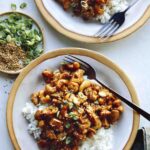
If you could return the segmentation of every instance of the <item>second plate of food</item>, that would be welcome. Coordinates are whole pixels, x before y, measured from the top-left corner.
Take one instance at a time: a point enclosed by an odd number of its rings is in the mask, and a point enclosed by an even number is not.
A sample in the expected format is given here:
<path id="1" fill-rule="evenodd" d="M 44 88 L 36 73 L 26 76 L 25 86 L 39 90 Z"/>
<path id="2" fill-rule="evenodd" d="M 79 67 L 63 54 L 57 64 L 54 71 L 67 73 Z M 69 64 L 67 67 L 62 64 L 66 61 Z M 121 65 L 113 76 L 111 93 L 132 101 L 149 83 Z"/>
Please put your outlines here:
<path id="1" fill-rule="evenodd" d="M 7 125 L 12 142 L 16 150 L 25 150 L 29 149 L 36 150 L 42 147 L 46 148 L 59 150 L 74 149 L 86 150 L 90 149 L 107 150 L 120 150 L 124 149 L 127 150 L 131 148 L 139 126 L 139 115 L 129 108 L 110 92 L 93 80 L 88 80 L 84 72 L 84 68 L 77 62 L 70 64 L 64 63 L 64 59 L 66 55 L 70 54 L 79 58 L 89 63 L 96 71 L 98 79 L 112 88 L 122 95 L 138 105 L 138 99 L 134 87 L 127 76 L 117 65 L 107 58 L 102 55 L 85 49 L 77 48 L 64 48 L 45 54 L 38 58 L 26 67 L 21 73 L 14 84 L 9 97 L 7 108 Z"/>
<path id="2" fill-rule="evenodd" d="M 52 1 L 46 0 L 35 0 L 36 3 L 39 10 L 45 19 L 51 25 L 59 32 L 64 35 L 72 39 L 77 40 L 82 42 L 93 43 L 98 43 L 115 41 L 123 38 L 129 35 L 135 31 L 140 27 L 147 21 L 150 16 L 150 6 L 149 8 L 150 1 L 140 1 L 133 7 L 128 11 L 126 16 L 126 20 L 122 27 L 117 31 L 115 35 L 110 38 L 106 40 L 104 40 L 98 37 L 94 37 L 95 33 L 101 29 L 103 25 L 100 23 L 106 23 L 113 14 L 117 12 L 122 11 L 130 5 L 134 0 L 122 0 L 96 1 L 84 0 L 74 1 L 50 0 Z M 139 10 L 139 13 L 137 13 L 137 10 Z"/>

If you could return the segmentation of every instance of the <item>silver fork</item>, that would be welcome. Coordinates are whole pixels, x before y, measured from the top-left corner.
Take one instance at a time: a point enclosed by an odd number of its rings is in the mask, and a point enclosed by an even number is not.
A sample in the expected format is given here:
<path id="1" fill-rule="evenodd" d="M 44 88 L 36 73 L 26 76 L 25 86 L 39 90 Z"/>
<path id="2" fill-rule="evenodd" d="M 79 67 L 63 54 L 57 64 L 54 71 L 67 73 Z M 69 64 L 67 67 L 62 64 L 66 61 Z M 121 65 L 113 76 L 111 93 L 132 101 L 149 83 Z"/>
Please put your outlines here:
<path id="1" fill-rule="evenodd" d="M 134 1 L 129 7 L 128 7 L 122 12 L 115 13 L 110 19 L 108 23 L 104 24 L 104 26 L 103 27 L 99 29 L 97 33 L 95 33 L 94 37 L 98 37 L 104 39 L 102 40 L 106 40 L 112 36 L 113 36 L 114 33 L 122 26 L 125 21 L 125 15 L 128 10 L 136 4 L 139 0 Z"/>
<path id="2" fill-rule="evenodd" d="M 94 79 L 101 85 L 107 89 L 112 93 L 117 96 L 121 100 L 134 110 L 138 113 L 140 114 L 148 120 L 150 121 L 150 114 L 139 107 L 135 104 L 126 99 L 120 95 L 112 89 L 108 87 L 100 81 L 98 80 L 96 76 L 96 72 L 94 68 L 86 62 L 74 56 L 70 55 L 69 55 L 65 57 L 64 62 L 70 63 L 75 62 L 79 62 L 81 66 L 81 68 L 85 70 L 85 74 L 86 74 L 88 79 Z"/>

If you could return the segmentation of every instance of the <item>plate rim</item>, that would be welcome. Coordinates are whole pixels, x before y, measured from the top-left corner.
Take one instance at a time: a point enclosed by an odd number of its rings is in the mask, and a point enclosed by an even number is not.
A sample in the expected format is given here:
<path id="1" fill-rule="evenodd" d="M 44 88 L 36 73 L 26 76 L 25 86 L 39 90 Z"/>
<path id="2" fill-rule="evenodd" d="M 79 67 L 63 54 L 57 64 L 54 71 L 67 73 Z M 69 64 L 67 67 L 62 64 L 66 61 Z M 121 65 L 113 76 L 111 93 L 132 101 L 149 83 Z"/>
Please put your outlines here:
<path id="1" fill-rule="evenodd" d="M 34 68 L 45 60 L 54 58 L 58 56 L 71 54 L 85 56 L 92 58 L 105 65 L 110 68 L 118 74 L 118 75 L 125 84 L 131 96 L 132 101 L 138 105 L 139 105 L 139 103 L 137 95 L 132 83 L 129 78 L 126 74 L 120 67 L 105 56 L 101 54 L 87 49 L 70 47 L 71 48 L 65 48 L 57 49 L 54 51 L 46 53 L 42 55 L 38 58 L 29 64 L 20 74 L 13 85 L 13 86 L 9 95 L 8 102 L 7 101 L 6 120 L 7 126 L 10 138 L 15 149 L 17 150 L 21 150 L 19 144 L 15 135 L 13 124 L 13 106 L 15 99 L 17 91 L 20 85 L 27 74 Z M 133 121 L 132 130 L 131 132 L 128 140 L 124 147 L 124 150 L 129 150 L 131 147 L 135 139 L 139 126 L 140 118 L 139 114 L 134 111 L 133 112 Z"/>
<path id="2" fill-rule="evenodd" d="M 136 31 L 146 23 L 150 17 L 150 4 L 148 7 L 145 11 L 144 13 L 139 20 L 134 23 L 133 25 L 121 32 L 113 36 L 105 41 L 102 39 L 94 37 L 83 35 L 76 33 L 67 29 L 60 24 L 46 9 L 43 4 L 42 0 L 35 0 L 36 5 L 39 11 L 43 17 L 56 31 L 69 38 L 74 40 L 86 43 L 94 43 L 92 44 L 101 43 L 107 43 L 117 41 L 122 39 L 130 35 Z"/>

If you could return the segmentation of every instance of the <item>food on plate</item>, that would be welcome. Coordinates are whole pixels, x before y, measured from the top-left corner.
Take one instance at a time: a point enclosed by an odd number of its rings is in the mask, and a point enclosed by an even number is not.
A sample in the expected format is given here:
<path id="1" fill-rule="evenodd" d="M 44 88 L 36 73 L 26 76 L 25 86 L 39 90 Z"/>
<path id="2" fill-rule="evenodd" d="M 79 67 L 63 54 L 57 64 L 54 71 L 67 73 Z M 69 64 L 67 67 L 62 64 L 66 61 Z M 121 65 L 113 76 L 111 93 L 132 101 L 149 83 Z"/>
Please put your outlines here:
<path id="1" fill-rule="evenodd" d="M 4 63 L 9 63 L 10 65 L 11 60 L 15 59 L 19 65 L 21 60 L 21 65 L 18 67 L 12 68 L 14 67 L 4 68 L 2 69 L 7 70 L 7 69 L 14 70 L 18 70 L 24 67 L 31 61 L 41 55 L 43 51 L 43 37 L 41 31 L 37 26 L 34 21 L 30 18 L 22 14 L 13 12 L 15 13 L 5 14 L 7 15 L 2 15 L 0 19 L 0 48 L 4 50 L 0 52 L 0 57 Z M 20 51 L 24 56 L 25 59 L 19 60 L 19 56 L 17 59 L 13 58 L 13 54 L 15 58 L 15 54 L 19 53 Z M 9 49 L 4 49 L 7 47 L 9 47 Z M 5 54 L 8 54 L 7 57 L 3 57 L 7 55 Z"/>
<path id="2" fill-rule="evenodd" d="M 45 70 L 41 73 L 46 84 L 44 88 L 39 91 L 35 92 L 31 95 L 31 102 L 26 104 L 26 105 L 23 109 L 23 114 L 25 118 L 29 121 L 29 133 L 33 135 L 37 142 L 40 147 L 45 148 L 57 150 L 72 150 L 85 149 L 85 147 L 90 146 L 89 142 L 93 141 L 92 138 L 99 139 L 94 141 L 99 143 L 101 139 L 105 143 L 110 142 L 106 140 L 111 140 L 112 135 L 111 126 L 119 120 L 124 110 L 120 99 L 118 98 L 105 88 L 92 80 L 85 79 L 85 72 L 77 61 L 72 63 L 62 64 L 58 70 L 54 71 L 49 70 Z M 105 140 L 105 132 L 106 128 L 110 133 L 110 137 L 108 134 Z M 103 137 L 103 139 L 99 138 L 99 137 Z M 106 144 L 104 147 L 109 145 Z"/>
<path id="3" fill-rule="evenodd" d="M 114 13 L 125 10 L 128 6 L 128 4 L 127 0 L 54 0 L 57 1 L 63 7 L 65 11 L 67 11 L 71 10 L 75 16 L 80 16 L 85 20 L 98 20 L 103 23 L 106 23 Z"/>

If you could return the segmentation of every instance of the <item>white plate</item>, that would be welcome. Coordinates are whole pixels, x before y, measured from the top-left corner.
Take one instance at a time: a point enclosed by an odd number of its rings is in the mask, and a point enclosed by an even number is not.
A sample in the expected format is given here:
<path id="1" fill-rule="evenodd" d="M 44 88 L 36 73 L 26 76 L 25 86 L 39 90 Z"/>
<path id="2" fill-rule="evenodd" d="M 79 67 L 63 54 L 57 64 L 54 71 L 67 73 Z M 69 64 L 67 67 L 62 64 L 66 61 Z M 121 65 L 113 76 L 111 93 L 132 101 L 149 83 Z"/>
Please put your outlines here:
<path id="1" fill-rule="evenodd" d="M 103 26 L 99 24 L 101 23 L 90 22 L 86 22 L 84 21 L 79 17 L 73 17 L 72 14 L 65 11 L 63 9 L 55 0 L 42 0 L 45 8 L 55 19 L 60 24 L 65 28 L 68 30 L 73 32 L 76 33 L 87 36 L 92 36 Z M 150 0 L 143 1 L 141 0 L 135 6 L 129 10 L 127 14 L 125 23 L 123 25 L 116 33 L 116 34 L 123 31 L 131 26 L 141 18 L 141 17 L 144 13 L 150 3 Z M 130 3 L 129 4 L 136 0 L 126 0 Z M 138 9 L 138 14 L 137 12 Z"/>
<path id="2" fill-rule="evenodd" d="M 86 56 L 77 56 L 88 62 L 96 69 L 98 78 L 106 84 L 115 90 L 123 96 L 129 99 L 131 99 L 129 92 L 129 90 L 132 95 L 132 99 L 137 103 L 137 99 L 136 94 L 132 85 L 127 77 L 121 69 L 109 60 L 100 54 L 89 51 L 72 48 L 70 51 L 68 47 L 67 49 L 64 49 L 46 54 L 37 59 L 23 70 L 23 71 L 19 76 L 14 85 L 10 94 L 7 110 L 7 122 L 10 135 L 11 138 L 15 147 L 19 146 L 23 150 L 27 150 L 29 149 L 34 150 L 38 150 L 37 145 L 32 136 L 27 132 L 27 128 L 28 124 L 22 114 L 22 109 L 26 103 L 30 101 L 30 95 L 35 91 L 40 90 L 43 86 L 43 80 L 41 76 L 41 72 L 45 69 L 49 68 L 54 70 L 58 68 L 64 57 L 65 56 L 59 56 L 68 53 L 73 53 L 82 55 Z M 139 116 L 136 114 L 133 115 L 133 110 L 128 107 L 124 104 L 125 110 L 120 120 L 113 128 L 114 133 L 113 146 L 113 150 L 122 150 L 125 146 L 125 145 L 130 147 L 135 137 L 139 122 L 136 120 L 139 120 Z M 127 85 L 124 84 L 125 80 Z M 12 125 L 10 124 L 12 120 Z M 135 126 L 135 122 L 137 123 Z M 94 60 L 97 59 L 98 61 Z M 101 64 L 104 63 L 105 65 Z M 108 65 L 109 67 L 105 66 Z M 115 70 L 116 72 L 112 71 Z M 114 68 L 112 69 L 109 68 Z M 129 140 L 130 137 L 130 142 Z M 17 146 L 16 145 L 17 142 Z"/>

